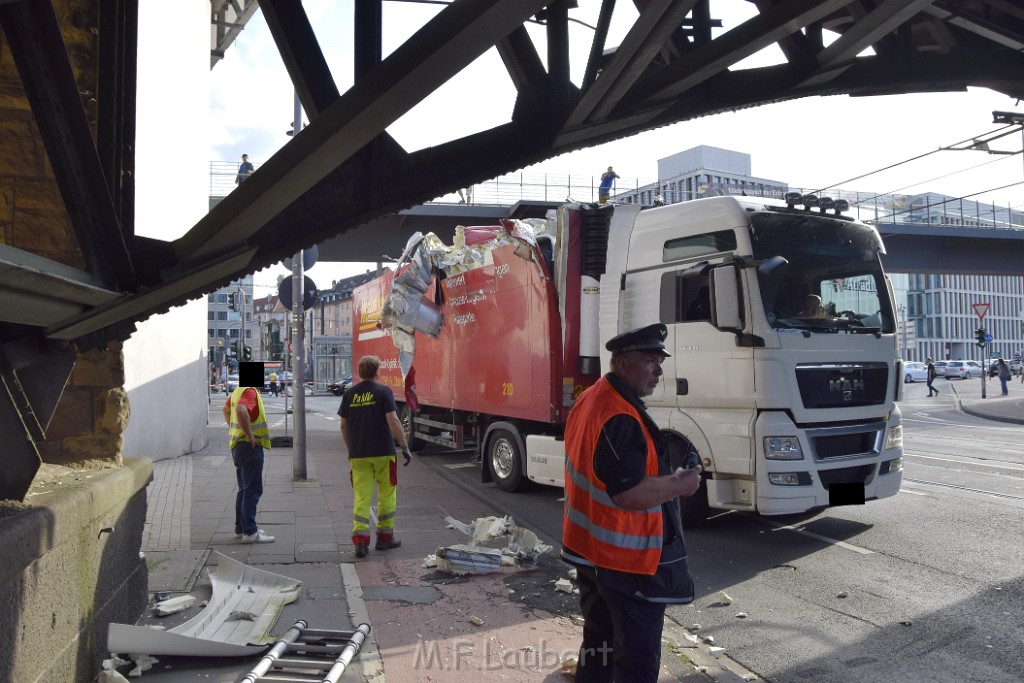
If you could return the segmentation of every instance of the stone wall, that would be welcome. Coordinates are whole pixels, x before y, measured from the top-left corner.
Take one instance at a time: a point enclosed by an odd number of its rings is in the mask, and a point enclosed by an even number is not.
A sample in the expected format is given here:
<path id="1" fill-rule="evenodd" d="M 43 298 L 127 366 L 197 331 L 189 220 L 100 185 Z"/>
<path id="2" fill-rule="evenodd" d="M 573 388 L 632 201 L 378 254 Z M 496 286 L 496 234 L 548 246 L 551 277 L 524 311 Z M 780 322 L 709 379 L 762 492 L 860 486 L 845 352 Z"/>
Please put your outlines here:
<path id="1" fill-rule="evenodd" d="M 105 348 L 81 353 L 39 450 L 44 464 L 24 502 L 0 500 L 0 680 L 20 681 L 41 680 L 91 681 L 97 674 L 109 621 L 133 622 L 147 604 L 147 570 L 139 553 L 146 512 L 145 489 L 151 478 L 152 464 L 148 459 L 122 459 L 123 434 L 129 417 L 122 346 L 117 342 Z M 0 242 L 82 270 L 86 263 L 70 221 L 5 36 L 0 31 Z M 87 117 L 95 130 L 98 50 L 98 0 L 54 0 Z"/>

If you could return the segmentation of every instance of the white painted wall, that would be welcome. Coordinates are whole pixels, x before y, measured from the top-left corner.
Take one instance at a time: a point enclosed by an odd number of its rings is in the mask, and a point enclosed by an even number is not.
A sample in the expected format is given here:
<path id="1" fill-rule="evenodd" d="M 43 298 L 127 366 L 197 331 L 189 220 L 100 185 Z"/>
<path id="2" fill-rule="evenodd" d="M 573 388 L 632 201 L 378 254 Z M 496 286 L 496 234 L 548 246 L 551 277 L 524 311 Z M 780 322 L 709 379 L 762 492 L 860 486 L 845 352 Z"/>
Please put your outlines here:
<path id="1" fill-rule="evenodd" d="M 209 159 L 210 0 L 185 0 L 169 4 L 155 0 L 141 0 L 139 10 L 137 125 L 136 144 L 136 234 L 164 240 L 177 239 L 208 211 Z M 209 398 L 207 347 L 207 309 L 205 297 L 139 323 L 137 332 L 124 344 L 126 383 L 132 413 L 125 435 L 124 454 L 160 460 L 199 450 L 206 444 Z"/>

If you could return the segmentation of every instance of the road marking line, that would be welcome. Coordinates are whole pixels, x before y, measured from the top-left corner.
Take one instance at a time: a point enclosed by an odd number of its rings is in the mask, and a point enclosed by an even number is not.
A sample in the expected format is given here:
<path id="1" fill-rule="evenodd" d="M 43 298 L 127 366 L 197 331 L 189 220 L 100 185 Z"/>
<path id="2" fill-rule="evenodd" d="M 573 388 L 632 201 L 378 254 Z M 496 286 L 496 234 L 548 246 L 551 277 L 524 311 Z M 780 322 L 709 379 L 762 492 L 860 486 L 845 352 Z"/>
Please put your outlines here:
<path id="1" fill-rule="evenodd" d="M 864 555 L 875 554 L 873 551 L 842 541 L 808 531 L 804 529 L 790 525 L 781 524 L 762 517 L 761 520 L 765 523 L 775 527 L 780 530 L 788 530 L 800 534 Z"/>
<path id="2" fill-rule="evenodd" d="M 444 467 L 450 469 L 471 468 L 475 468 L 479 465 L 476 463 L 457 463 L 453 464 L 445 464 Z"/>

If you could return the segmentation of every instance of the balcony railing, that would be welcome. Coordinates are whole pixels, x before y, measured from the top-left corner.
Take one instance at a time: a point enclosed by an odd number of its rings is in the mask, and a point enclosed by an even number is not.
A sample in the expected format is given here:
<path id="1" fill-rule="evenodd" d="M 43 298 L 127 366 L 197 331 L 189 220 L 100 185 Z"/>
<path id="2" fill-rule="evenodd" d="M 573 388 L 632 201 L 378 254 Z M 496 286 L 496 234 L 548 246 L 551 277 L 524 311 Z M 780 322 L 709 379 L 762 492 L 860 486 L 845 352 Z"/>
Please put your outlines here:
<path id="1" fill-rule="evenodd" d="M 1005 207 L 954 198 L 934 202 L 920 195 L 877 195 L 873 193 L 837 189 L 822 193 L 835 199 L 846 199 L 850 204 L 852 214 L 867 222 L 882 223 L 907 223 L 970 227 L 1024 229 L 1024 212 Z M 597 201 L 600 176 L 533 172 L 520 172 L 504 175 L 463 189 L 461 193 L 451 193 L 434 199 L 431 204 L 457 204 L 465 202 L 472 204 L 510 206 L 522 200 L 553 202 L 575 201 L 584 203 Z M 655 195 L 660 194 L 664 203 L 670 204 L 697 198 L 677 189 L 678 183 L 640 177 L 621 177 L 615 183 L 611 195 L 614 200 L 653 205 Z M 224 197 L 235 189 L 238 163 L 225 161 L 210 161 L 210 197 Z M 716 184 L 716 187 L 737 195 L 754 192 L 744 186 Z M 789 191 L 810 192 L 814 190 L 789 187 Z M 253 163 L 257 173 L 261 164 Z"/>

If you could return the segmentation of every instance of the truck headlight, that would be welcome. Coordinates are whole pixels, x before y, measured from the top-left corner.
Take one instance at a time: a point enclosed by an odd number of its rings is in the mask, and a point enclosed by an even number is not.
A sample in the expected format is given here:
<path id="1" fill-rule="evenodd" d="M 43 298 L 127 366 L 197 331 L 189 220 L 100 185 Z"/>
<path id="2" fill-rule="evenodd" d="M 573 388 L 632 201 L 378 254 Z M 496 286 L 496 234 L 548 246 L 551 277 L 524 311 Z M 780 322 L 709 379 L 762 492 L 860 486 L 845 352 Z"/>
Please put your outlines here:
<path id="1" fill-rule="evenodd" d="M 903 444 L 903 432 L 902 423 L 889 428 L 887 431 L 885 449 L 902 448 Z"/>
<path id="2" fill-rule="evenodd" d="M 803 456 L 801 447 L 799 441 L 796 436 L 769 436 L 764 438 L 764 442 L 765 458 L 772 460 L 802 460 Z"/>

